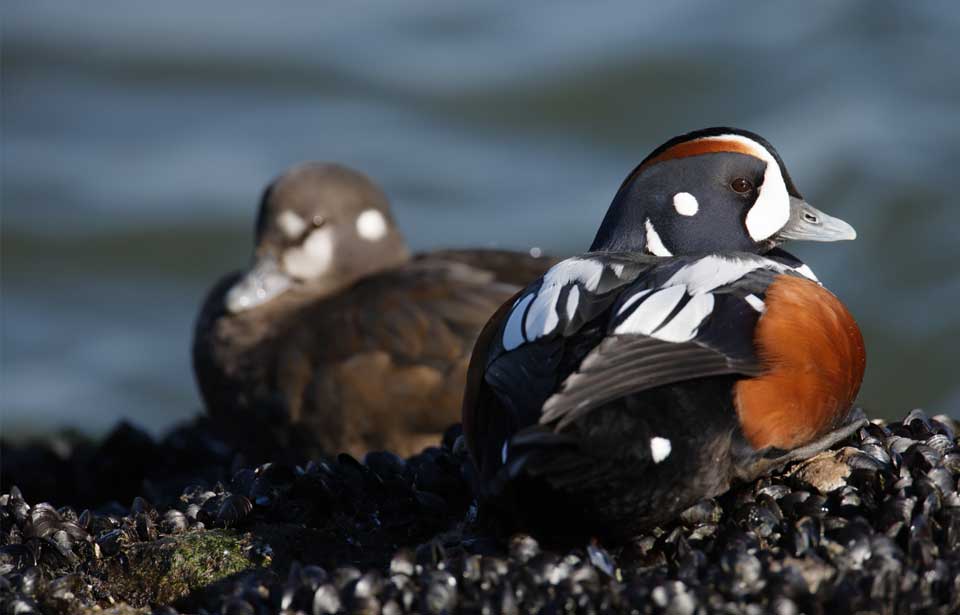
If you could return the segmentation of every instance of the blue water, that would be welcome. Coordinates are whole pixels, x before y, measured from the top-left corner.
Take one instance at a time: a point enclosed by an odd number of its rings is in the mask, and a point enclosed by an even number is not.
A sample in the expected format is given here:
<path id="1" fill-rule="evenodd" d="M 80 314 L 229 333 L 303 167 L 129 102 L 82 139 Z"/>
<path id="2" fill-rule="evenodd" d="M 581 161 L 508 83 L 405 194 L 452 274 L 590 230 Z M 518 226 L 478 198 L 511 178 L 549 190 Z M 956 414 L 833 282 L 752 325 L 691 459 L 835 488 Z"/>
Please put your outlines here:
<path id="1" fill-rule="evenodd" d="M 419 2 L 322 5 L 314 0 L 267 5 L 170 1 L 71 3 L 35 0 L 3 3 L 0 114 L 2 133 L 2 314 L 0 406 L 5 433 L 24 433 L 70 425 L 95 434 L 126 416 L 156 431 L 201 409 L 190 372 L 188 348 L 193 316 L 207 287 L 223 272 L 246 263 L 256 202 L 263 185 L 289 164 L 308 159 L 338 160 L 364 170 L 385 186 L 409 241 L 417 249 L 445 246 L 539 247 L 561 254 L 585 249 L 621 178 L 651 149 L 674 134 L 709 125 L 730 124 L 758 131 L 775 143 L 808 201 L 855 224 L 861 238 L 850 244 L 796 248 L 861 321 L 870 355 L 861 400 L 871 414 L 894 417 L 915 406 L 960 416 L 960 386 L 954 374 L 960 337 L 960 225 L 954 180 L 960 151 L 960 6 L 955 3 L 829 2 L 791 4 L 691 2 L 565 6 L 498 2 L 469 7 Z"/>

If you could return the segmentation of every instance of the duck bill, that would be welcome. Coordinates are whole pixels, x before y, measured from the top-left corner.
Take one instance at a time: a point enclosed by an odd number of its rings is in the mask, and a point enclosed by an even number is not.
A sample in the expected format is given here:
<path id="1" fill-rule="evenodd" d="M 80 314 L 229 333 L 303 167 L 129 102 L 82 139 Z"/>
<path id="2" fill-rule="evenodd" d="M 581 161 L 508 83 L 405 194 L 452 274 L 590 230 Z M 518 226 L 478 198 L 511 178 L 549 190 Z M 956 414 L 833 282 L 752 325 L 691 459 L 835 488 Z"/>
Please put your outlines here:
<path id="1" fill-rule="evenodd" d="M 273 257 L 268 256 L 257 260 L 253 267 L 242 276 L 228 291 L 225 298 L 225 304 L 228 311 L 232 313 L 238 313 L 261 305 L 283 293 L 293 286 L 293 281 L 286 273 L 282 271 Z"/>
<path id="2" fill-rule="evenodd" d="M 826 214 L 812 206 L 804 200 L 790 196 L 790 216 L 786 224 L 775 236 L 777 243 L 789 240 L 800 240 L 826 242 L 852 240 L 858 237 L 855 229 L 849 224 L 841 219 Z"/>

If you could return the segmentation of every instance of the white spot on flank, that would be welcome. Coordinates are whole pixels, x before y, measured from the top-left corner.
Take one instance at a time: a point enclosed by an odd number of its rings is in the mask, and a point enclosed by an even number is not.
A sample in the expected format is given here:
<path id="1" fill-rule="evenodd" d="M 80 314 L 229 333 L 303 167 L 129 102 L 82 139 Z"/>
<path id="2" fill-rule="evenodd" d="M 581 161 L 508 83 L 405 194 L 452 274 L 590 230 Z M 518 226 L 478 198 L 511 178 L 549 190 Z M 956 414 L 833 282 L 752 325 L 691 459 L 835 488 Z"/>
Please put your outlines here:
<path id="1" fill-rule="evenodd" d="M 308 279 L 318 277 L 327 271 L 332 263 L 334 250 L 334 238 L 332 229 L 328 227 L 322 227 L 311 232 L 300 246 L 286 250 L 283 254 L 282 260 L 284 270 L 293 277 L 301 279 Z"/>
<path id="2" fill-rule="evenodd" d="M 384 237 L 387 232 L 387 223 L 385 218 L 380 211 L 373 209 L 369 209 L 362 212 L 358 217 L 356 221 L 356 228 L 359 236 L 364 239 L 370 241 L 376 241 Z"/>
<path id="3" fill-rule="evenodd" d="M 666 459 L 670 454 L 672 449 L 670 440 L 662 437 L 653 437 L 650 441 L 650 447 L 652 458 L 656 465 Z"/>
<path id="4" fill-rule="evenodd" d="M 291 211 L 287 210 L 280 213 L 277 217 L 276 222 L 280 229 L 288 238 L 293 239 L 298 238 L 307 227 L 305 220 L 297 214 Z"/>
<path id="5" fill-rule="evenodd" d="M 696 198 L 691 194 L 687 192 L 679 192 L 673 196 L 673 205 L 678 213 L 685 216 L 693 216 L 699 211 L 699 204 Z"/>
<path id="6" fill-rule="evenodd" d="M 745 295 L 745 299 L 750 306 L 756 311 L 760 313 L 765 313 L 765 302 L 757 296 L 753 294 Z"/>
<path id="7" fill-rule="evenodd" d="M 652 254 L 657 256 L 666 257 L 672 256 L 672 254 L 664 245 L 660 237 L 649 219 L 645 220 L 646 238 L 646 249 Z"/>
<path id="8" fill-rule="evenodd" d="M 542 249 L 539 247 L 535 246 L 531 248 L 530 248 L 529 252 L 530 256 L 534 258 L 538 258 L 542 256 Z"/>
<path id="9" fill-rule="evenodd" d="M 819 283 L 819 279 L 812 270 L 807 264 L 803 264 L 803 265 L 794 269 L 798 273 L 803 276 L 815 282 Z"/>
<path id="10" fill-rule="evenodd" d="M 503 444 L 501 451 L 501 463 L 505 464 L 507 460 L 508 454 L 508 443 L 506 440 Z"/>

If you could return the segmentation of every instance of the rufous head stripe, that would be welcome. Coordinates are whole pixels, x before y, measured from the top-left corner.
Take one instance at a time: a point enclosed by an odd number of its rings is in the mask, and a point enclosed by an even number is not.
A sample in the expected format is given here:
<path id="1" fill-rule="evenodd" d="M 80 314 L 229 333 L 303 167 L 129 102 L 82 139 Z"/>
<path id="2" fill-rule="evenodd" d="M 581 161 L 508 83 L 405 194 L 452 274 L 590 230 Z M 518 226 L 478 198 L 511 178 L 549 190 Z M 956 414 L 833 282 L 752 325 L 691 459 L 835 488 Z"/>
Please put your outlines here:
<path id="1" fill-rule="evenodd" d="M 638 172 L 645 168 L 667 160 L 684 158 L 703 154 L 727 152 L 749 155 L 765 160 L 764 156 L 758 151 L 758 146 L 753 146 L 745 140 L 733 139 L 722 137 L 708 137 L 676 144 L 657 155 L 645 161 L 637 170 Z"/>

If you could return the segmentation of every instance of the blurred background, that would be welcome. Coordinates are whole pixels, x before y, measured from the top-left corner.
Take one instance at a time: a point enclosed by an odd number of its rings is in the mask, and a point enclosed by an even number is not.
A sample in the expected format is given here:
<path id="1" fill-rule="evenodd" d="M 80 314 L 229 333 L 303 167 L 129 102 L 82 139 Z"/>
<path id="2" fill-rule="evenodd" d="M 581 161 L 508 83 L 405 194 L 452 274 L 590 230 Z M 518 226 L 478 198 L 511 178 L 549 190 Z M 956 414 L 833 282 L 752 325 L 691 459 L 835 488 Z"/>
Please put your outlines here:
<path id="1" fill-rule="evenodd" d="M 188 361 L 193 317 L 207 289 L 219 276 L 248 262 L 255 208 L 263 186 L 287 166 L 306 159 L 340 160 L 377 178 L 391 197 L 403 230 L 416 250 L 447 246 L 498 246 L 566 254 L 586 249 L 621 179 L 653 148 L 673 135 L 709 125 L 734 125 L 761 133 L 777 147 L 804 196 L 816 206 L 851 222 L 861 234 L 857 242 L 793 248 L 848 305 L 862 325 L 870 359 L 860 401 L 872 416 L 899 417 L 915 406 L 960 417 L 960 382 L 956 374 L 960 333 L 960 220 L 955 195 L 960 146 L 960 5 L 951 2 L 903 3 L 873 1 L 742 4 L 688 1 L 600 8 L 587 3 L 564 8 L 497 1 L 473 7 L 422 3 L 346 3 L 334 9 L 311 0 L 284 3 L 284 8 L 172 1 L 73 3 L 33 0 L 2 5 L 2 315 L 0 408 L 6 437 L 72 426 L 96 436 L 124 416 L 156 432 L 201 410 Z"/>

